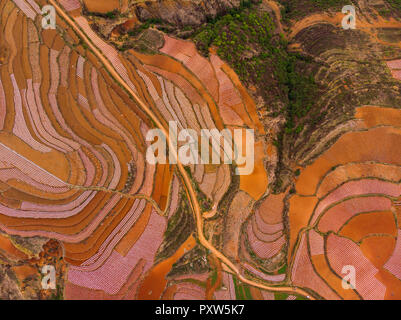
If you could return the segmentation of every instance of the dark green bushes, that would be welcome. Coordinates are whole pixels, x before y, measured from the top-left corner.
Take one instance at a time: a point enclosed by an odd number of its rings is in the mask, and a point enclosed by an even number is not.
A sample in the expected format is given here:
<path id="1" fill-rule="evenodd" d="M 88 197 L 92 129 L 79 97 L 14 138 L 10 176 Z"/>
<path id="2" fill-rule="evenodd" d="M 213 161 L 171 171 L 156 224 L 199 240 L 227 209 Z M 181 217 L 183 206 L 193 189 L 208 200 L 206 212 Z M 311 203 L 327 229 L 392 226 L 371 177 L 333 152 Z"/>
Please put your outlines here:
<path id="1" fill-rule="evenodd" d="M 271 17 L 268 13 L 260 13 L 255 10 L 247 9 L 236 13 L 231 12 L 203 26 L 193 37 L 198 49 L 206 56 L 208 56 L 210 46 L 215 46 L 220 57 L 231 65 L 243 83 L 254 85 L 260 89 L 262 95 L 267 100 L 272 96 L 278 96 L 286 105 L 285 109 L 274 113 L 277 117 L 280 113 L 286 117 L 285 134 L 299 134 L 303 128 L 303 124 L 299 120 L 305 117 L 312 108 L 316 96 L 317 88 L 313 78 L 298 71 L 296 66 L 301 61 L 303 65 L 311 62 L 297 54 L 287 52 L 287 43 L 284 37 L 275 33 L 275 27 Z"/>
<path id="2" fill-rule="evenodd" d="M 401 10 L 401 0 L 387 0 L 387 1 L 392 7 L 396 9 Z"/>

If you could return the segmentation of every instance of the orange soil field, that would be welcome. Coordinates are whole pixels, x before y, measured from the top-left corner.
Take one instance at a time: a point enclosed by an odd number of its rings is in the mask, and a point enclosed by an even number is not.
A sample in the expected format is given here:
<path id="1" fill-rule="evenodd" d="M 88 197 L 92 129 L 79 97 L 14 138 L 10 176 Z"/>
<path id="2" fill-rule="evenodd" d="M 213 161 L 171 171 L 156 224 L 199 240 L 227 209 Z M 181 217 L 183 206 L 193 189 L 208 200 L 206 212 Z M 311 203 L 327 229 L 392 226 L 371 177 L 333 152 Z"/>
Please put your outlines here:
<path id="1" fill-rule="evenodd" d="M 397 233 L 397 230 L 393 214 L 392 212 L 376 212 L 372 213 L 367 213 L 358 215 L 354 217 L 343 226 L 339 233 L 341 235 L 349 238 L 355 241 L 355 242 L 359 242 L 362 238 L 370 234 L 387 234 L 392 235 L 395 237 Z"/>
<path id="2" fill-rule="evenodd" d="M 240 175 L 240 189 L 246 192 L 250 195 L 256 200 L 259 200 L 266 190 L 267 189 L 268 181 L 265 167 L 264 166 L 265 153 L 264 152 L 264 145 L 262 141 L 260 141 L 255 143 L 255 159 L 254 168 L 253 172 L 249 175 Z M 246 134 L 243 134 L 244 139 Z M 257 181 L 257 183 L 254 182 Z"/>
<path id="3" fill-rule="evenodd" d="M 313 195 L 317 185 L 326 172 L 336 165 L 343 164 L 350 162 L 378 161 L 384 163 L 401 165 L 401 154 L 392 148 L 393 145 L 397 145 L 401 143 L 401 130 L 396 128 L 382 127 L 370 129 L 369 131 L 355 132 L 350 132 L 344 135 L 338 140 L 336 144 L 302 172 L 297 182 L 297 192 L 307 195 Z"/>
<path id="4" fill-rule="evenodd" d="M 16 266 L 12 268 L 16 275 L 19 281 L 21 282 L 28 277 L 33 276 L 38 274 L 38 270 L 28 265 L 22 265 L 20 266 Z"/>
<path id="5" fill-rule="evenodd" d="M 345 188 L 335 197 L 330 198 L 340 186 L 350 180 L 365 181 L 373 183 L 372 178 L 394 183 L 395 190 L 401 178 L 401 161 L 400 154 L 394 150 L 394 146 L 400 144 L 401 132 L 398 128 L 401 120 L 401 111 L 396 109 L 373 107 L 368 106 L 357 108 L 355 117 L 362 122 L 354 131 L 343 134 L 333 145 L 311 164 L 301 169 L 301 174 L 296 180 L 295 188 L 297 194 L 292 196 L 289 201 L 290 247 L 289 263 L 293 262 L 299 248 L 295 246 L 299 234 L 312 227 L 316 220 L 311 218 L 318 202 L 325 203 L 326 208 L 331 206 L 327 199 L 338 199 L 342 203 L 352 189 Z M 392 255 L 395 248 L 395 238 L 397 234 L 397 227 L 393 212 L 389 211 L 369 212 L 355 215 L 340 228 L 339 234 L 358 243 L 362 254 L 379 270 L 375 277 L 386 287 L 385 299 L 392 299 L 398 295 L 397 285 L 399 281 L 382 267 Z M 317 273 L 344 299 L 360 299 L 352 290 L 344 290 L 341 286 L 341 278 L 331 272 L 324 253 L 310 257 Z M 362 193 L 359 201 L 369 200 Z M 388 189 L 383 189 L 385 195 Z M 365 282 L 362 286 L 369 286 Z M 364 291 L 364 295 L 369 294 Z"/>
<path id="6" fill-rule="evenodd" d="M 107 13 L 114 10 L 120 10 L 120 1 L 118 0 L 83 0 L 83 2 L 86 7 L 90 12 L 103 13 Z"/>
<path id="7" fill-rule="evenodd" d="M 10 239 L 2 235 L 0 235 L 0 249 L 3 250 L 9 254 L 16 259 L 26 259 L 27 257 L 24 253 L 17 249 L 14 245 L 10 240 Z"/>
<path id="8" fill-rule="evenodd" d="M 138 299 L 145 300 L 152 300 L 159 299 L 165 288 L 167 281 L 165 278 L 174 263 L 186 252 L 190 250 L 195 246 L 196 242 L 195 238 L 191 235 L 180 247 L 173 255 L 160 263 L 150 270 L 143 282 L 140 288 L 138 295 Z"/>
<path id="9" fill-rule="evenodd" d="M 361 249 L 364 255 L 373 263 L 375 267 L 380 268 L 383 266 L 393 253 L 395 246 L 395 238 L 388 236 L 369 236 L 371 237 L 364 238 L 360 246 Z"/>
<path id="10" fill-rule="evenodd" d="M 352 290 L 345 290 L 342 286 L 342 280 L 336 274 L 331 271 L 329 266 L 324 255 L 316 255 L 312 257 L 312 262 L 317 272 L 324 280 L 328 282 L 329 286 L 334 289 L 335 292 L 342 297 L 347 300 L 358 300 L 360 299 L 356 293 Z"/>
<path id="11" fill-rule="evenodd" d="M 389 125 L 397 127 L 401 127 L 401 112 L 397 109 L 385 108 L 381 107 L 369 106 L 361 107 L 356 109 L 355 117 L 362 120 L 364 124 L 367 128 L 371 128 L 380 125 Z"/>

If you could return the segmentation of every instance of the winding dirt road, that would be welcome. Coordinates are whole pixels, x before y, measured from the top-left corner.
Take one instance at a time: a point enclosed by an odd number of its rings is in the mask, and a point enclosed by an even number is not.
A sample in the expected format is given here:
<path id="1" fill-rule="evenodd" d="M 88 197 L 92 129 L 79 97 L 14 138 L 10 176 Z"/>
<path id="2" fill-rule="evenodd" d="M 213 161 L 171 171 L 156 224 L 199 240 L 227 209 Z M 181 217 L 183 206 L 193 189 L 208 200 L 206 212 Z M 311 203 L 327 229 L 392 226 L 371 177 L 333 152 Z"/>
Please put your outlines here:
<path id="1" fill-rule="evenodd" d="M 186 171 L 181 163 L 177 160 L 177 167 L 185 186 L 196 221 L 198 238 L 201 244 L 210 251 L 236 274 L 241 281 L 252 286 L 265 290 L 301 295 L 309 299 L 314 300 L 314 298 L 307 292 L 301 288 L 290 286 L 284 286 L 278 287 L 265 285 L 245 278 L 241 274 L 239 269 L 226 257 L 211 244 L 205 237 L 203 231 L 203 223 L 202 214 L 193 185 Z M 175 155 L 176 151 L 174 145 L 171 141 L 167 131 L 159 120 L 152 111 L 137 95 L 128 85 L 114 68 L 111 63 L 91 41 L 88 37 L 80 28 L 77 24 L 58 4 L 55 0 L 49 0 L 49 3 L 54 6 L 57 12 L 73 29 L 88 46 L 101 62 L 110 74 L 130 95 L 134 100 L 153 121 L 166 137 L 170 147 Z"/>

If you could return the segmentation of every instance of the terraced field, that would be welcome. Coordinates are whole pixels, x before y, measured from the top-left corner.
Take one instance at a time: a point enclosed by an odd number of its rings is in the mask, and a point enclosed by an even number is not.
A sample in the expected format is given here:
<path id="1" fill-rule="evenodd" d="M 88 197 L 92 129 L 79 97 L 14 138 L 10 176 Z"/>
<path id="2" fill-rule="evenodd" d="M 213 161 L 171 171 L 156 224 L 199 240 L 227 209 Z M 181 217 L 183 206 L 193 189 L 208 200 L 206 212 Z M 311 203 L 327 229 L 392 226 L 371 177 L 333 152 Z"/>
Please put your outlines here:
<path id="1" fill-rule="evenodd" d="M 101 30 L 94 28 L 93 19 L 114 19 L 113 28 L 132 19 L 133 25 L 142 25 L 133 14 L 131 1 L 26 0 L 0 1 L 0 230 L 0 298 L 39 299 L 288 299 L 401 299 L 400 231 L 401 199 L 401 112 L 399 108 L 401 71 L 400 44 L 392 32 L 401 27 L 398 17 L 375 17 L 362 4 L 359 8 L 364 14 L 358 30 L 348 35 L 338 30 L 343 14 L 317 13 L 288 22 L 281 22 L 280 4 L 269 0 L 257 5 L 272 18 L 272 37 L 281 35 L 288 40 L 288 50 L 309 56 L 312 61 L 302 72 L 312 73 L 321 93 L 312 109 L 323 116 L 298 119 L 300 132 L 283 134 L 283 117 L 274 117 L 255 88 L 242 81 L 229 61 L 224 61 L 218 48 L 211 46 L 207 57 L 199 52 L 192 40 L 184 40 L 147 25 L 134 32 L 136 46 L 122 48 L 116 41 L 105 41 Z M 190 128 L 199 137 L 202 129 L 255 130 L 254 170 L 248 175 L 235 175 L 238 164 L 213 164 L 151 163 L 145 160 L 151 142 L 146 137 L 150 129 L 159 129 L 165 135 L 170 152 L 183 144 L 174 145 L 168 127 L 173 120 L 179 130 Z M 41 268 L 47 264 L 55 265 L 57 289 L 41 289 Z M 48 3 L 56 8 L 56 29 L 43 29 L 41 7 Z M 356 269 L 356 288 L 348 291 L 342 287 L 343 267 L 350 265 Z"/>
<path id="2" fill-rule="evenodd" d="M 168 55 L 148 56 L 132 51 L 123 56 L 94 33 L 81 15 L 79 2 L 61 1 L 61 5 L 74 22 L 90 39 L 92 45 L 86 45 L 77 29 L 58 15 L 58 30 L 44 30 L 39 27 L 41 3 L 4 1 L 1 8 L 1 21 L 5 35 L 2 46 L 7 49 L 7 56 L 1 66 L 1 130 L 1 229 L 11 235 L 52 238 L 61 242 L 64 250 L 63 259 L 69 264 L 64 292 L 65 298 L 132 298 L 140 288 L 140 282 L 152 276 L 151 268 L 167 227 L 168 218 L 175 214 L 182 191 L 181 183 L 173 166 L 147 164 L 144 154 L 148 144 L 143 137 L 154 124 L 123 88 L 119 87 L 92 48 L 102 54 L 129 88 L 156 114 L 163 124 L 175 120 L 180 128 L 190 127 L 200 132 L 201 128 L 232 128 L 246 126 L 263 131 L 251 99 L 229 67 L 216 56 L 209 62 L 199 55 L 192 44 L 165 37 L 162 52 Z M 190 169 L 197 184 L 214 210 L 230 185 L 231 173 L 227 165 L 213 165 L 208 168 L 196 164 Z M 257 199 L 266 189 L 267 177 L 265 183 L 256 188 L 245 181 L 241 181 L 243 189 Z M 258 165 L 262 170 L 256 175 L 263 175 L 263 156 Z M 209 70 L 208 75 L 199 71 Z M 257 143 L 263 148 L 263 140 Z"/>
<path id="3" fill-rule="evenodd" d="M 399 124 L 396 120 L 401 114 L 399 110 L 374 107 L 359 107 L 356 112 L 357 126 L 354 130 L 345 134 L 325 153 L 309 166 L 303 170 L 296 182 L 296 195 L 291 198 L 288 212 L 290 228 L 290 249 L 289 262 L 292 266 L 292 278 L 294 283 L 312 288 L 324 298 L 336 298 L 371 299 L 399 299 L 399 266 L 393 265 L 398 259 L 399 226 L 398 221 L 398 201 L 401 194 L 400 181 L 401 177 L 399 153 L 393 150 L 393 145 L 398 145 L 400 136 Z M 352 291 L 343 290 L 341 286 L 341 272 L 343 265 L 354 265 L 357 271 L 357 289 Z M 306 264 L 314 275 L 313 277 L 304 277 Z"/>

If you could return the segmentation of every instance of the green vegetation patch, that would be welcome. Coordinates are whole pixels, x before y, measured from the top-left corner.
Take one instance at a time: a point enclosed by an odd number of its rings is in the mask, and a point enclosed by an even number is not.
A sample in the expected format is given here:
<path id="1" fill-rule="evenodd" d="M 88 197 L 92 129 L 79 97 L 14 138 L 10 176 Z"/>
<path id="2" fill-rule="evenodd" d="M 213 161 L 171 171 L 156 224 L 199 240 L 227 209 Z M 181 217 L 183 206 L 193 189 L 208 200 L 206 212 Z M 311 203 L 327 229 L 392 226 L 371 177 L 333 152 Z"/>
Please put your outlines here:
<path id="1" fill-rule="evenodd" d="M 297 61 L 302 60 L 302 56 L 298 54 L 290 54 L 288 58 L 286 66 L 286 75 L 284 84 L 288 91 L 287 118 L 286 128 L 285 129 L 287 134 L 295 133 L 299 134 L 303 128 L 303 122 L 298 120 L 303 118 L 308 114 L 317 98 L 318 92 L 318 88 L 312 75 L 307 76 L 296 70 Z"/>
<path id="2" fill-rule="evenodd" d="M 84 5 L 83 11 L 84 15 L 89 16 L 95 16 L 108 19 L 115 19 L 119 17 L 120 15 L 120 14 L 119 10 L 116 9 L 112 11 L 106 12 L 108 13 L 93 12 L 89 11 Z"/>
<path id="3" fill-rule="evenodd" d="M 200 189 L 199 185 L 195 179 L 193 178 L 191 170 L 189 166 L 184 167 L 191 180 L 193 186 L 196 192 L 198 201 L 203 212 L 211 211 L 213 203 L 212 200 L 208 198 L 206 194 Z"/>
<path id="4" fill-rule="evenodd" d="M 158 24 L 163 24 L 163 21 L 159 19 L 149 19 L 139 25 L 137 25 L 134 29 L 127 32 L 129 36 L 133 37 L 138 36 L 141 32 L 150 28 Z"/>
<path id="5" fill-rule="evenodd" d="M 287 264 L 285 264 L 278 270 L 278 274 L 286 274 L 287 270 Z"/>
<path id="6" fill-rule="evenodd" d="M 237 13 L 233 12 L 225 15 L 201 27 L 193 37 L 198 49 L 203 55 L 208 56 L 210 46 L 216 46 L 218 55 L 232 66 L 242 81 L 246 83 L 260 81 L 267 76 L 270 78 L 271 73 L 275 73 L 270 62 L 285 60 L 285 52 L 283 52 L 284 43 L 282 37 L 273 37 L 274 29 L 274 25 L 270 15 L 266 12 L 257 14 L 256 10 L 245 10 Z"/>
<path id="7" fill-rule="evenodd" d="M 198 49 L 203 55 L 208 56 L 210 47 L 214 45 L 217 49 L 217 54 L 233 68 L 244 84 L 255 86 L 260 94 L 269 105 L 269 111 L 273 111 L 273 116 L 284 115 L 286 119 L 285 134 L 299 134 L 303 128 L 303 121 L 311 109 L 318 95 L 318 88 L 312 76 L 307 76 L 297 66 L 312 63 L 309 59 L 296 53 L 287 52 L 287 42 L 284 37 L 276 32 L 273 20 L 268 12 L 263 12 L 255 7 L 247 9 L 234 11 L 210 22 L 198 30 L 193 39 Z M 285 108 L 273 108 L 280 101 L 279 105 L 285 104 Z"/>
<path id="8" fill-rule="evenodd" d="M 171 217 L 168 221 L 167 228 L 164 235 L 164 239 L 162 244 L 160 247 L 156 256 L 156 261 L 158 262 L 169 257 L 174 254 L 195 229 L 195 222 L 191 211 L 190 211 L 188 202 L 184 195 L 181 195 L 181 201 L 179 206 L 177 210 Z"/>
<path id="9" fill-rule="evenodd" d="M 177 275 L 184 275 L 199 274 L 210 271 L 210 266 L 207 261 L 206 254 L 207 256 L 206 249 L 198 243 L 194 248 L 183 255 L 177 262 L 173 264 L 172 268 L 167 276 L 172 278 Z M 212 281 L 213 285 L 217 279 L 217 271 L 213 270 Z"/>
<path id="10" fill-rule="evenodd" d="M 238 277 L 233 276 L 233 280 L 235 291 L 237 301 L 238 300 L 253 300 L 253 298 L 250 292 L 250 290 L 249 286 L 241 282 L 236 278 Z"/>
<path id="11" fill-rule="evenodd" d="M 62 287 L 58 285 L 56 287 L 56 292 L 52 295 L 50 299 L 53 300 L 64 300 L 63 291 Z"/>
<path id="12" fill-rule="evenodd" d="M 273 295 L 275 296 L 275 300 L 286 300 L 289 296 L 289 294 L 278 292 L 277 292 Z M 296 296 L 295 300 L 306 300 L 308 299 L 302 296 L 296 295 L 294 296 Z"/>
<path id="13" fill-rule="evenodd" d="M 401 10 L 401 0 L 387 0 L 387 1 L 394 9 Z"/>

